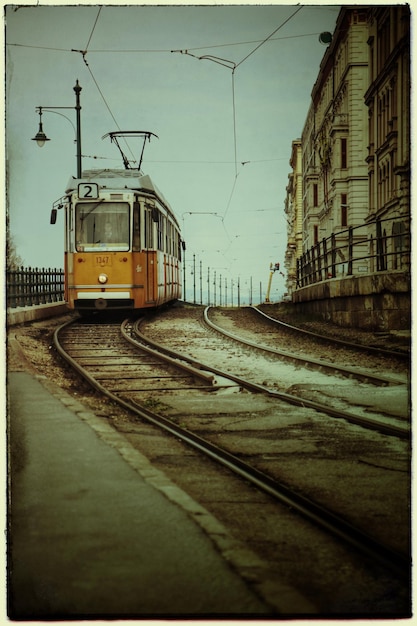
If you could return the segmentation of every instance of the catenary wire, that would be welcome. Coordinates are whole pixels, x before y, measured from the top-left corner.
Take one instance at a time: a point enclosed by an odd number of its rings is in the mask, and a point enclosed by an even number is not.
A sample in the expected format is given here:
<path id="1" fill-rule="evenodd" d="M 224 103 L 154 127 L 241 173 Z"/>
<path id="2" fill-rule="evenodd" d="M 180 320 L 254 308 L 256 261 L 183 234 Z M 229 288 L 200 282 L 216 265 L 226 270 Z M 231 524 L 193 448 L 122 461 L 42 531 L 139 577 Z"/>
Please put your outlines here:
<path id="1" fill-rule="evenodd" d="M 187 48 L 190 51 L 201 50 L 252 44 L 259 43 L 264 43 L 267 41 L 277 41 L 289 39 L 318 36 L 319 32 L 296 35 L 291 35 L 284 37 L 270 37 L 266 40 L 257 40 L 218 44 Z M 163 49 L 107 49 L 90 49 L 89 54 L 98 53 L 118 53 L 122 54 L 127 53 L 171 53 L 173 50 Z M 6 46 L 22 47 L 36 49 L 41 49 L 64 52 L 79 52 L 79 50 L 64 48 L 51 47 L 17 43 L 11 43 L 7 42 Z"/>
<path id="2" fill-rule="evenodd" d="M 263 45 L 269 40 L 270 40 L 272 36 L 292 19 L 303 7 L 304 6 L 299 6 L 293 14 L 288 18 L 263 41 L 257 46 L 247 55 L 238 63 L 237 62 L 236 67 L 240 66 L 243 63 Z"/>
<path id="3" fill-rule="evenodd" d="M 119 131 L 121 130 L 119 125 L 105 97 L 91 69 L 89 64 L 86 59 L 86 56 L 88 51 L 88 47 L 90 43 L 95 29 L 101 12 L 102 6 L 100 6 L 94 23 L 86 46 L 85 50 L 76 50 L 72 49 L 72 51 L 78 52 L 82 54 L 83 60 L 103 100 L 103 101 Z M 134 159 L 133 153 L 126 139 L 127 138 L 123 138 L 125 143 L 133 158 Z"/>
<path id="4" fill-rule="evenodd" d="M 89 72 L 106 107 L 118 130 L 121 131 L 121 129 L 107 101 L 93 73 L 89 64 L 86 59 L 86 52 L 82 53 L 84 62 Z M 125 137 L 124 141 L 132 157 L 135 163 L 134 155 L 132 150 Z"/>
<path id="5" fill-rule="evenodd" d="M 238 63 L 217 57 L 206 55 L 198 57 L 192 54 L 187 50 L 182 50 L 172 51 L 193 56 L 199 60 L 210 60 L 226 67 L 232 70 L 232 96 L 233 118 L 234 145 L 235 163 L 235 176 L 232 189 L 223 217 L 224 220 L 230 206 L 236 185 L 238 175 L 237 168 L 237 144 L 236 121 L 235 90 L 234 82 L 235 70 L 241 65 L 263 45 L 272 38 L 274 34 L 290 21 L 304 6 L 299 6 L 287 19 L 266 38 L 262 41 L 248 54 Z"/>
<path id="6" fill-rule="evenodd" d="M 102 7 L 100 6 L 91 32 L 86 46 L 85 51 L 87 51 L 92 37 L 96 26 L 99 18 Z"/>
<path id="7" fill-rule="evenodd" d="M 271 36 L 266 39 L 268 40 L 258 40 L 246 41 L 231 43 L 219 44 L 213 45 L 188 48 L 188 50 L 196 50 L 218 48 L 225 47 L 229 47 L 241 45 L 246 45 L 260 43 L 264 43 L 267 41 L 276 41 L 306 37 L 318 36 L 321 33 L 316 32 L 314 33 L 309 33 L 297 35 L 290 35 L 282 37 L 277 37 L 275 38 Z"/>
<path id="8" fill-rule="evenodd" d="M 238 174 L 237 169 L 237 149 L 236 126 L 235 95 L 234 90 L 234 75 L 235 69 L 245 61 L 269 40 L 289 39 L 300 37 L 313 36 L 315 33 L 300 35 L 296 35 L 279 38 L 273 38 L 273 35 L 277 32 L 301 10 L 302 6 L 299 6 L 296 11 L 265 39 L 260 41 L 258 46 L 247 55 L 237 64 L 232 63 L 232 88 L 233 110 L 234 139 L 235 165 L 235 178 L 231 194 L 225 210 L 224 218 L 225 217 L 231 202 Z M 11 43 L 6 45 L 22 47 L 36 48 L 68 52 L 68 51 L 81 53 L 85 64 L 96 86 L 105 105 L 119 131 L 120 127 L 93 73 L 89 64 L 85 58 L 101 12 L 102 7 L 100 6 L 87 43 L 85 50 L 81 50 L 57 48 Z M 240 45 L 255 43 L 260 40 L 252 40 L 254 41 L 237 42 L 226 44 L 222 44 L 192 48 L 193 50 Z M 143 50 L 90 50 L 89 52 L 167 52 L 169 50 L 158 50 L 147 49 Z M 133 153 L 125 138 L 124 140 L 134 160 Z M 215 60 L 214 58 L 208 60 Z"/>

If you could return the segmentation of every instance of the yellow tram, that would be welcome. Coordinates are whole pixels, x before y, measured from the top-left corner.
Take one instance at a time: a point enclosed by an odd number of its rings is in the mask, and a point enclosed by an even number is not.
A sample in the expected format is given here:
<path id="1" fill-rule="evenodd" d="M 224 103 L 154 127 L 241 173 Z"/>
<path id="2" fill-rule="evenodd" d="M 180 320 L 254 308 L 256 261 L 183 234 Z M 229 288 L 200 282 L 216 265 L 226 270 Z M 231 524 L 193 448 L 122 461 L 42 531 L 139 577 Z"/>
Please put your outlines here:
<path id="1" fill-rule="evenodd" d="M 83 312 L 108 309 L 142 309 L 156 307 L 181 298 L 181 257 L 184 246 L 177 220 L 169 205 L 148 176 L 137 170 L 127 169 L 115 170 L 84 170 L 81 179 L 71 178 L 68 183 L 65 196 L 55 203 L 52 210 L 51 223 L 55 223 L 58 208 L 65 210 L 65 298 L 69 308 Z"/>

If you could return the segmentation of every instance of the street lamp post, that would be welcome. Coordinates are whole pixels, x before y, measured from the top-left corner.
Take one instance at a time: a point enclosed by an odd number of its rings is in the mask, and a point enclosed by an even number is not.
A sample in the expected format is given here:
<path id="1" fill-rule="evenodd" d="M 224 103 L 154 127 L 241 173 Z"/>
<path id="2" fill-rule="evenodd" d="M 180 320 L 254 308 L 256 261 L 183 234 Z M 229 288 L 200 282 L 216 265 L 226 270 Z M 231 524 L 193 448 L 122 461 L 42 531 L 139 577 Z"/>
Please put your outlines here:
<path id="1" fill-rule="evenodd" d="M 81 149 L 81 112 L 80 97 L 80 93 L 82 89 L 79 84 L 77 78 L 76 84 L 73 88 L 76 96 L 76 104 L 75 108 L 76 112 L 76 118 L 77 140 L 77 178 L 82 178 L 82 172 Z"/>
<path id="2" fill-rule="evenodd" d="M 202 290 L 202 263 L 201 259 L 199 263 L 200 265 L 200 303 L 202 306 L 203 301 Z"/>
<path id="3" fill-rule="evenodd" d="M 193 287 L 194 305 L 196 302 L 196 263 L 195 254 L 193 254 Z"/>
<path id="4" fill-rule="evenodd" d="M 183 265 L 183 301 L 185 302 L 187 301 L 186 290 L 186 269 L 185 248 L 183 252 L 183 257 L 182 261 Z"/>
<path id="5" fill-rule="evenodd" d="M 77 78 L 76 84 L 73 89 L 76 97 L 76 103 L 75 107 L 63 107 L 41 106 L 36 107 L 36 111 L 38 112 L 40 117 L 38 134 L 32 139 L 36 141 L 39 147 L 43 147 L 44 143 L 50 140 L 43 131 L 42 120 L 42 111 L 53 111 L 56 109 L 75 109 L 76 113 L 76 136 L 77 152 L 76 156 L 77 162 L 77 177 L 78 179 L 82 178 L 81 140 L 81 116 L 80 93 L 82 89 Z"/>
<path id="6" fill-rule="evenodd" d="M 208 297 L 207 303 L 209 307 L 210 305 L 210 267 L 208 267 L 208 271 L 207 286 L 207 299 Z"/>

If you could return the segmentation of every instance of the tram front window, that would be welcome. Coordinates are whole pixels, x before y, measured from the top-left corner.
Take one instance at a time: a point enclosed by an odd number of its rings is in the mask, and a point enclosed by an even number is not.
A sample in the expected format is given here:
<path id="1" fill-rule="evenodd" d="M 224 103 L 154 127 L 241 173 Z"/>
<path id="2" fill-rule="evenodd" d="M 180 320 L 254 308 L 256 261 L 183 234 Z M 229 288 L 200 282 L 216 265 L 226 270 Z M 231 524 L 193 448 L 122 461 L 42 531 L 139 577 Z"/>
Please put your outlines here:
<path id="1" fill-rule="evenodd" d="M 81 252 L 86 251 L 104 250 L 119 251 L 125 251 L 129 250 L 129 206 L 127 203 L 95 202 L 90 203 L 80 203 L 76 205 L 76 249 Z"/>

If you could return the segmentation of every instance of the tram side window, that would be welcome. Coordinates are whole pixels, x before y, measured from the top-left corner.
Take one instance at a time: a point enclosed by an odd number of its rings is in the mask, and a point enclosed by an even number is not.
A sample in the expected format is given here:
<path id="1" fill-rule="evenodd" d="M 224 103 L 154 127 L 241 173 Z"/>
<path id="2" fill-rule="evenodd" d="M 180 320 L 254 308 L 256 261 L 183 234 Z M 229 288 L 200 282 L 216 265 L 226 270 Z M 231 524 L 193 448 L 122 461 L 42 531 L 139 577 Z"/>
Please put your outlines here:
<path id="1" fill-rule="evenodd" d="M 133 206 L 133 233 L 132 250 L 136 251 L 140 250 L 140 206 L 139 202 L 135 202 Z"/>
<path id="2" fill-rule="evenodd" d="M 158 246 L 157 246 L 160 251 L 164 251 L 164 243 L 165 217 L 161 214 L 163 213 L 159 213 L 158 226 Z"/>
<path id="3" fill-rule="evenodd" d="M 152 209 L 145 208 L 144 215 L 144 249 L 152 249 L 154 246 L 153 239 L 154 221 L 152 218 Z"/>
<path id="4" fill-rule="evenodd" d="M 128 251 L 130 246 L 129 241 L 129 205 L 126 203 L 104 202 L 99 204 L 95 202 L 91 203 L 78 203 L 76 206 L 76 247 L 77 251 L 93 251 L 97 250 Z"/>
<path id="5" fill-rule="evenodd" d="M 173 224 L 171 224 L 171 237 L 170 239 L 171 243 L 171 247 L 170 254 L 174 256 L 175 254 L 176 256 L 175 239 L 175 228 Z"/>
<path id="6" fill-rule="evenodd" d="M 172 253 L 172 243 L 173 231 L 173 227 L 172 223 L 168 220 L 167 219 L 166 226 L 167 224 L 166 241 L 166 250 L 167 254 L 171 255 Z"/>
<path id="7" fill-rule="evenodd" d="M 173 256 L 176 257 L 178 256 L 178 234 L 176 229 L 174 225 L 173 228 Z"/>

